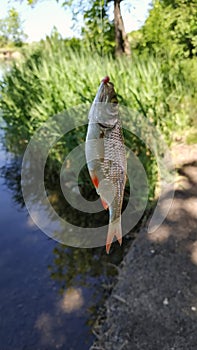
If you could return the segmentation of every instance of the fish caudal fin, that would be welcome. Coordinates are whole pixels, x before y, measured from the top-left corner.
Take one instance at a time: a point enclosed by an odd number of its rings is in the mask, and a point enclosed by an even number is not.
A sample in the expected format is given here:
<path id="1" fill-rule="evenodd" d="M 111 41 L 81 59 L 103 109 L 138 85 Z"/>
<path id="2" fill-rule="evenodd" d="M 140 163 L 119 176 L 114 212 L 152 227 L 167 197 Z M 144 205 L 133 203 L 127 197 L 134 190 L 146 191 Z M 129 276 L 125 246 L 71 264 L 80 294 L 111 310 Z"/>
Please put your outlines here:
<path id="1" fill-rule="evenodd" d="M 109 223 L 108 233 L 107 235 L 106 246 L 106 250 L 107 254 L 109 254 L 110 248 L 113 241 L 114 236 L 116 237 L 120 245 L 122 244 L 122 233 L 121 222 L 121 218 L 119 218 L 119 219 L 111 223 Z"/>

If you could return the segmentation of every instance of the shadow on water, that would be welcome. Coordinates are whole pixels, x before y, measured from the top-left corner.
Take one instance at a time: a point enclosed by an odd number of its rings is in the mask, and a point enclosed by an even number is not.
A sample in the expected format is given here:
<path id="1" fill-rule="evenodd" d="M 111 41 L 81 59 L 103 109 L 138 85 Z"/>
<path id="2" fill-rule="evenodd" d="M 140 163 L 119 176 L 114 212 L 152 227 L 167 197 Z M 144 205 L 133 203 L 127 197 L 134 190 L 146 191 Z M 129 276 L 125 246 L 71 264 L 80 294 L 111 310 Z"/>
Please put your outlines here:
<path id="1" fill-rule="evenodd" d="M 33 350 L 56 349 L 87 349 L 94 339 L 91 328 L 97 316 L 98 308 L 109 294 L 117 272 L 116 266 L 121 262 L 124 252 L 127 247 L 131 237 L 124 240 L 123 248 L 120 249 L 117 243 L 113 244 L 111 253 L 108 257 L 105 252 L 105 247 L 91 249 L 73 248 L 58 243 L 49 238 L 37 228 L 29 216 L 25 207 L 20 185 L 21 177 L 21 158 L 6 151 L 2 145 L 1 152 L 0 186 L 1 198 L 1 247 L 0 251 L 1 287 L 0 295 L 2 303 L 1 310 L 2 315 L 0 330 L 1 346 L 7 350 L 12 349 L 20 350 L 24 349 Z M 65 211 L 65 201 L 58 187 L 54 188 L 49 182 L 49 177 L 46 173 L 45 179 L 48 189 L 49 197 L 55 209 L 62 215 Z M 106 213 L 103 213 L 103 220 L 107 220 Z M 72 214 L 67 210 L 67 217 Z M 95 222 L 98 222 L 98 218 L 94 217 Z M 90 215 L 87 220 L 91 225 L 90 220 Z"/>

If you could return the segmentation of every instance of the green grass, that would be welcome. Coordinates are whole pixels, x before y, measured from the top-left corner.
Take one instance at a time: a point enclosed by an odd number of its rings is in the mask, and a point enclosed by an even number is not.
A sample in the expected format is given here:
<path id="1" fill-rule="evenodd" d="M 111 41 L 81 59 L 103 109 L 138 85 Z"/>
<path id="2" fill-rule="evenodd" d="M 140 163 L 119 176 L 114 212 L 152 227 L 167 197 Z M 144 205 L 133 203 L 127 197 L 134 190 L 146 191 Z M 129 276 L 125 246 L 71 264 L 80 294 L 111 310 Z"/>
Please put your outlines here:
<path id="1" fill-rule="evenodd" d="M 11 69 L 5 74 L 0 83 L 0 108 L 3 112 L 3 117 L 7 124 L 6 133 L 8 148 L 15 150 L 23 149 L 27 142 L 39 126 L 49 118 L 62 111 L 81 104 L 88 104 L 92 102 L 101 80 L 105 75 L 109 75 L 111 80 L 115 85 L 120 104 L 126 105 L 135 117 L 128 119 L 128 126 L 132 128 L 132 123 L 138 123 L 137 115 L 141 115 L 162 133 L 168 144 L 172 142 L 174 137 L 185 132 L 194 122 L 193 108 L 196 97 L 197 65 L 196 61 L 183 61 L 177 62 L 170 58 L 166 61 L 153 57 L 142 57 L 122 58 L 115 60 L 111 57 L 101 57 L 93 52 L 72 50 L 65 46 L 63 41 L 48 39 L 46 42 L 31 49 L 26 49 L 23 60 L 14 63 Z M 129 143 L 136 154 L 140 156 L 150 179 L 153 194 L 156 177 L 155 162 L 154 158 L 140 140 L 130 136 Z M 53 154 L 56 171 L 59 167 L 64 156 L 65 149 L 75 145 L 80 140 L 85 139 L 85 128 L 79 134 L 73 133 L 69 136 L 62 139 Z M 87 121 L 87 114 L 82 117 Z"/>
<path id="2" fill-rule="evenodd" d="M 191 145 L 192 144 L 197 144 L 197 131 L 191 130 L 191 132 L 187 135 L 186 140 L 187 144 Z"/>
<path id="3" fill-rule="evenodd" d="M 73 52 L 60 43 L 47 43 L 45 48 L 41 47 L 26 53 L 23 62 L 14 64 L 10 73 L 5 76 L 0 87 L 1 97 L 0 107 L 3 111 L 6 122 L 19 130 L 21 126 L 28 138 L 41 123 L 50 117 L 64 110 L 82 103 L 91 103 L 94 97 L 100 81 L 103 76 L 108 74 L 115 85 L 119 97 L 119 101 L 133 110 L 142 113 L 165 134 L 170 142 L 170 134 L 179 131 L 187 125 L 192 112 L 188 108 L 193 102 L 191 97 L 194 92 L 193 86 L 189 86 L 188 91 L 189 80 L 184 71 L 183 63 L 167 62 L 161 62 L 154 58 L 142 58 L 134 57 L 115 60 L 111 57 L 102 58 L 94 52 Z"/>

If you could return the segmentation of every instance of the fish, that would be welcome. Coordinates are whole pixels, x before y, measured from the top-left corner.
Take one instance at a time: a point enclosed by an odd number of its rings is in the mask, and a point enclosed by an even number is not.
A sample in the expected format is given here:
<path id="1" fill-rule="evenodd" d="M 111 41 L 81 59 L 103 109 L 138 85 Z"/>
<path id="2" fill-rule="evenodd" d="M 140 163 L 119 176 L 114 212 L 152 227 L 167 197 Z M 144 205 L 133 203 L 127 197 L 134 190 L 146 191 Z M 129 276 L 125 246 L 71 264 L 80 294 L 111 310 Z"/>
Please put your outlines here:
<path id="1" fill-rule="evenodd" d="M 108 255 L 114 238 L 115 236 L 121 246 L 122 242 L 121 214 L 127 173 L 127 168 L 126 153 L 121 122 L 119 113 L 119 109 L 117 95 L 114 88 L 114 85 L 108 76 L 101 80 L 101 82 L 95 97 L 89 111 L 88 118 L 89 119 L 86 138 L 85 147 L 86 160 L 89 173 L 92 182 L 97 192 L 101 199 L 104 209 L 109 210 L 109 220 L 108 231 L 106 241 L 106 251 Z"/>

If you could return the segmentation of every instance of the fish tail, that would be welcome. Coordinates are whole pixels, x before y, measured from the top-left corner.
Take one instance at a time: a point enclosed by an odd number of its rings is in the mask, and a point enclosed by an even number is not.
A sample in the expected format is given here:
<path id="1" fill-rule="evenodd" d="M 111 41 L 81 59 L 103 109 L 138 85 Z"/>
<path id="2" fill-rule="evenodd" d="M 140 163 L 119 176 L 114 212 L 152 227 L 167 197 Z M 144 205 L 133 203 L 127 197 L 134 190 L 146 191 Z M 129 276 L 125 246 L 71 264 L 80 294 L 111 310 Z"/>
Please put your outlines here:
<path id="1" fill-rule="evenodd" d="M 107 237 L 106 244 L 106 250 L 107 254 L 109 254 L 110 248 L 113 241 L 114 236 L 116 237 L 121 247 L 122 241 L 122 234 L 121 221 L 121 217 L 118 218 L 118 219 L 110 223 L 109 224 Z"/>

